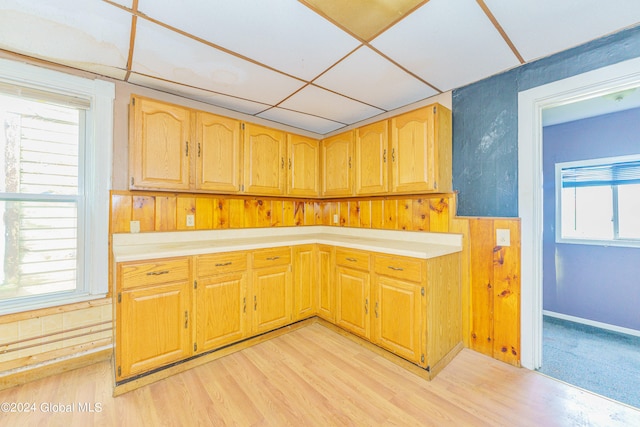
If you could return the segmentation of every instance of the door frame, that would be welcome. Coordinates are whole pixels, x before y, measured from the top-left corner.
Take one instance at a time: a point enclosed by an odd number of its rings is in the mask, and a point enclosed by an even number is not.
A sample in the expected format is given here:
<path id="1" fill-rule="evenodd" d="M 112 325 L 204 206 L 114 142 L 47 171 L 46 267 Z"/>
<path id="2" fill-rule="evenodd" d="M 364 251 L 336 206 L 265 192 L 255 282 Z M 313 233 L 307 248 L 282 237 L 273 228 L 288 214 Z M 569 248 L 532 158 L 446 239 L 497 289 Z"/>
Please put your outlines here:
<path id="1" fill-rule="evenodd" d="M 529 89 L 518 93 L 518 207 L 521 220 L 521 366 L 530 369 L 539 369 L 542 363 L 542 314 L 543 306 L 542 271 L 543 198 L 542 193 L 543 178 L 542 169 L 542 113 L 544 109 L 572 103 L 640 86 L 640 58 L 636 58 Z"/>

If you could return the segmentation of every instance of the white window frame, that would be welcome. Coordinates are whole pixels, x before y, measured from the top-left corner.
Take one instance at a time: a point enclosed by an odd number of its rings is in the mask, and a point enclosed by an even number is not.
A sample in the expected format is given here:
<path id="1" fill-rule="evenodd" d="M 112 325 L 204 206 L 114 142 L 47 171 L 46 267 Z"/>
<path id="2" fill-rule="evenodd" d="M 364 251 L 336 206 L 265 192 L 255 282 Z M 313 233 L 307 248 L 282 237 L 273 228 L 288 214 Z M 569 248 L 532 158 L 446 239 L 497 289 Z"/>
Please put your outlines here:
<path id="1" fill-rule="evenodd" d="M 640 160 L 640 155 L 630 155 L 628 156 L 619 156 L 558 163 L 555 164 L 555 192 L 556 208 L 555 227 L 556 235 L 555 237 L 556 243 L 605 246 L 632 247 L 640 247 L 640 240 L 634 239 L 619 239 L 614 237 L 613 239 L 592 239 L 568 238 L 562 236 L 562 170 L 568 168 L 593 166 L 635 161 Z M 618 223 L 618 210 L 614 208 L 617 204 L 617 186 L 614 186 L 612 197 L 612 204 L 614 204 L 613 215 L 613 220 L 614 236 L 617 235 Z"/>
<path id="2" fill-rule="evenodd" d="M 77 292 L 71 295 L 43 295 L 17 301 L 0 301 L 0 315 L 102 298 L 108 294 L 108 255 L 109 191 L 111 184 L 113 140 L 113 114 L 115 94 L 115 83 L 102 80 L 80 77 L 28 64 L 0 58 L 0 82 L 89 100 L 91 107 L 86 111 L 85 128 L 84 161 L 84 177 L 85 195 L 84 212 L 78 211 L 78 256 L 82 256 L 82 265 L 78 265 Z"/>

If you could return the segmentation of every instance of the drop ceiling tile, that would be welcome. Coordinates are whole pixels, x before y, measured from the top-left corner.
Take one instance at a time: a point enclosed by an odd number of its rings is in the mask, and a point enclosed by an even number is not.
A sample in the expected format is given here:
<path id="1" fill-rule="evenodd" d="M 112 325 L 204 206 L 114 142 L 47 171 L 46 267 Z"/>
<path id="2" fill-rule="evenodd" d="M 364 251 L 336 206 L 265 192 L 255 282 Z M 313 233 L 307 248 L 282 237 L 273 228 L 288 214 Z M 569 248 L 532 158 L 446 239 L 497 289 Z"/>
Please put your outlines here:
<path id="1" fill-rule="evenodd" d="M 497 0 L 486 0 L 484 1 L 523 57 L 528 61 L 567 49 L 626 27 L 640 22 L 640 0 L 567 0 L 563 1 L 551 0 L 513 0 L 509 1 Z"/>
<path id="2" fill-rule="evenodd" d="M 367 47 L 361 47 L 351 55 L 324 74 L 313 83 L 315 84 L 385 110 L 391 110 L 429 97 L 439 93 L 432 88 Z"/>
<path id="3" fill-rule="evenodd" d="M 215 0 L 211 1 L 187 0 L 178 2 L 170 0 L 139 0 L 139 10 L 151 17 L 256 61 L 297 77 L 307 80 L 314 78 L 327 68 L 358 46 L 359 42 L 345 32 L 336 27 L 299 2 L 291 0 Z"/>
<path id="4" fill-rule="evenodd" d="M 128 54 L 131 22 L 131 14 L 98 0 L 88 0 L 80 2 L 72 0 L 54 0 L 43 2 L 36 2 L 5 0 L 0 4 L 0 48 L 69 66 L 117 78 L 124 78 Z"/>
<path id="5" fill-rule="evenodd" d="M 399 23 L 373 40 L 371 44 L 392 59 L 439 89 L 445 91 L 462 86 L 518 65 L 520 63 L 475 0 L 431 0 Z"/>
<path id="6" fill-rule="evenodd" d="M 346 124 L 351 124 L 385 112 L 379 109 L 342 96 L 315 86 L 307 86 L 279 105 L 280 107 L 324 118 L 330 120 Z"/>
<path id="7" fill-rule="evenodd" d="M 132 71 L 217 92 L 223 94 L 272 105 L 279 102 L 304 84 L 300 81 L 233 56 L 143 19 L 139 19 L 133 59 Z"/>
<path id="8" fill-rule="evenodd" d="M 322 135 L 346 126 L 344 124 L 314 116 L 275 107 L 256 115 L 259 117 L 276 122 L 301 129 L 307 130 Z"/>
<path id="9" fill-rule="evenodd" d="M 228 96 L 210 92 L 204 90 L 156 79 L 151 77 L 132 73 L 128 79 L 129 83 L 162 91 L 217 106 L 234 111 L 253 115 L 270 107 L 266 105 Z"/>

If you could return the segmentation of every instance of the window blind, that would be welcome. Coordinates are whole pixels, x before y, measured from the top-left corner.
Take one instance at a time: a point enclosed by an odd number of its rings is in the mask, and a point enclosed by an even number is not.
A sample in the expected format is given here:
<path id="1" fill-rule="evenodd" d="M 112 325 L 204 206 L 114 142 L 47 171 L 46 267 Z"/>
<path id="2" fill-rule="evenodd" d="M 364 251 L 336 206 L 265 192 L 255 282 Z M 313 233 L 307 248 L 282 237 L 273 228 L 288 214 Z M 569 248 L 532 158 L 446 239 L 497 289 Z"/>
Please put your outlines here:
<path id="1" fill-rule="evenodd" d="M 564 168 L 561 171 L 562 188 L 570 188 L 596 186 L 640 184 L 640 160 L 620 162 L 591 166 L 584 166 Z"/>

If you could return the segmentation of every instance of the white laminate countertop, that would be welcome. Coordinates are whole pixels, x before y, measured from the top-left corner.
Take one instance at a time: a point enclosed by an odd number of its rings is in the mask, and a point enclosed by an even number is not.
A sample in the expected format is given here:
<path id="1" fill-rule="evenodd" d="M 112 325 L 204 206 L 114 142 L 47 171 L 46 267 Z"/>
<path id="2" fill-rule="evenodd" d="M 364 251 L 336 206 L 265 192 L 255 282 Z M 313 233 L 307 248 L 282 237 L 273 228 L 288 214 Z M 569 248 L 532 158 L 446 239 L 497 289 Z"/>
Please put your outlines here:
<path id="1" fill-rule="evenodd" d="M 462 234 L 381 230 L 341 227 L 317 226 L 300 227 L 258 228 L 247 229 L 138 233 L 113 234 L 113 246 L 114 261 L 119 262 L 204 254 L 316 243 L 424 259 L 432 258 L 462 251 Z"/>

